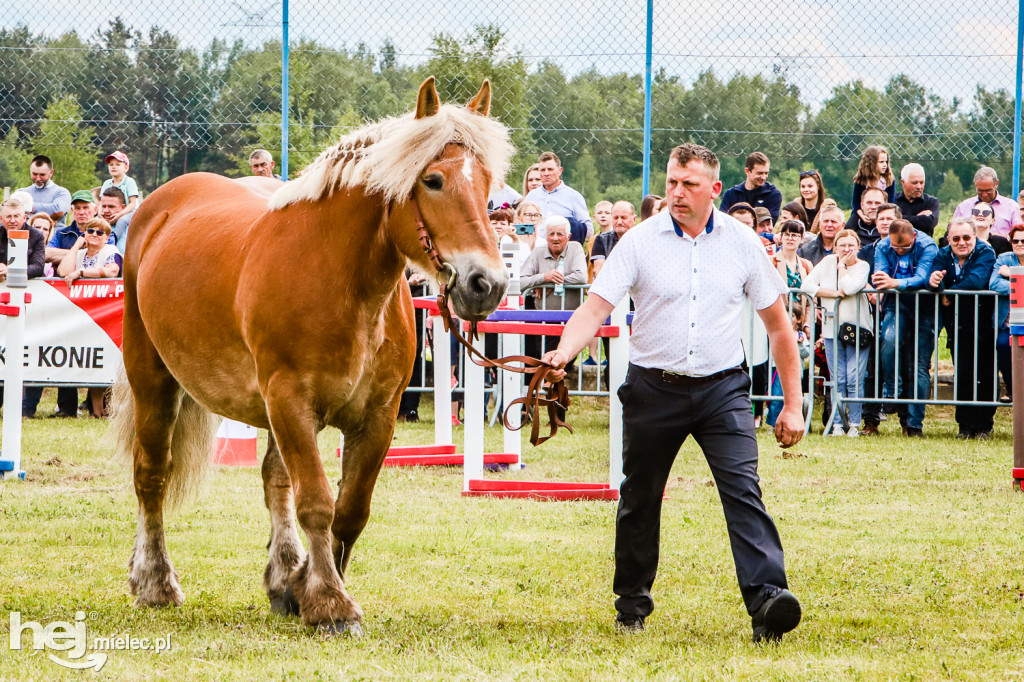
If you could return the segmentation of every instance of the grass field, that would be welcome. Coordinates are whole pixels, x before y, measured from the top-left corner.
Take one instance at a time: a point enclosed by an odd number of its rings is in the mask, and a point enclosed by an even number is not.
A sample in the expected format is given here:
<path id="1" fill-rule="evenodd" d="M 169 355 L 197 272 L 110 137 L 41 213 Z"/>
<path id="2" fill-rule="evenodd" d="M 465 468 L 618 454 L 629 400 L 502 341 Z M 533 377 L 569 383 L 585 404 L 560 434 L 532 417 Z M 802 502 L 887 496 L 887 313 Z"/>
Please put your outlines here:
<path id="1" fill-rule="evenodd" d="M 891 420 L 878 440 L 810 436 L 785 455 L 763 433 L 761 467 L 765 500 L 782 534 L 792 588 L 805 606 L 804 622 L 777 647 L 750 644 L 750 623 L 738 593 L 720 505 L 706 465 L 692 442 L 683 447 L 664 504 L 661 570 L 654 590 L 657 607 L 643 635 L 623 636 L 614 631 L 611 588 L 614 503 L 463 499 L 460 469 L 384 470 L 377 487 L 372 518 L 355 552 L 347 587 L 365 611 L 365 637 L 321 639 L 292 619 L 271 615 L 261 585 L 268 529 L 258 469 L 214 469 L 199 499 L 169 519 L 168 544 L 187 596 L 183 607 L 143 611 L 133 606 L 126 584 L 126 563 L 134 534 L 135 501 L 125 472 L 114 470 L 97 446 L 106 424 L 94 421 L 34 420 L 25 422 L 25 483 L 0 483 L 0 679 L 356 679 L 519 679 L 998 680 L 1024 677 L 1024 580 L 1021 557 L 1024 494 L 1010 490 L 1011 437 L 1007 411 L 1001 410 L 993 441 L 956 441 L 949 410 L 929 410 L 924 440 L 905 440 Z M 98 636 L 171 637 L 171 651 L 112 651 L 100 673 L 65 670 L 29 647 L 9 652 L 9 611 L 19 611 L 23 621 L 72 621 L 79 610 L 85 612 L 89 641 Z M 587 400 L 569 412 L 577 431 L 525 452 L 525 477 L 598 481 L 606 477 L 606 419 L 597 400 Z M 400 426 L 395 443 L 430 442 L 430 422 Z M 328 472 L 337 473 L 337 432 L 327 431 L 320 440 Z"/>

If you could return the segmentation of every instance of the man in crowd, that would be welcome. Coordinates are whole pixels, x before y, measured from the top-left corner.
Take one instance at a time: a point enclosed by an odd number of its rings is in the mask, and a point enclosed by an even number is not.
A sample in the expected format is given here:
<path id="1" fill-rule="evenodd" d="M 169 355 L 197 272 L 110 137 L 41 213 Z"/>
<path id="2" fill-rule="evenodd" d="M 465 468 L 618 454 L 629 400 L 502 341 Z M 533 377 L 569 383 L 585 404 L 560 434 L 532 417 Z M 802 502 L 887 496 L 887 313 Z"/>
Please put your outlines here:
<path id="1" fill-rule="evenodd" d="M 281 179 L 279 175 L 273 173 L 275 163 L 270 152 L 264 149 L 256 149 L 250 154 L 249 161 L 249 165 L 252 175 L 271 178 Z"/>
<path id="2" fill-rule="evenodd" d="M 770 162 L 767 156 L 760 152 L 753 152 L 746 158 L 745 167 L 746 180 L 728 190 L 723 194 L 719 210 L 726 212 L 736 203 L 744 202 L 755 208 L 764 207 L 770 212 L 773 224 L 778 220 L 782 204 L 782 196 L 780 191 L 773 185 L 767 181 L 770 170 Z"/>
<path id="3" fill-rule="evenodd" d="M 787 287 L 767 257 L 757 236 L 740 222 L 716 210 L 713 202 L 721 190 L 718 159 L 710 150 L 691 143 L 674 148 L 667 166 L 666 209 L 627 233 L 610 255 L 584 303 L 569 320 L 557 349 L 546 354 L 544 360 L 556 368 L 563 367 L 592 337 L 622 298 L 629 294 L 637 308 L 630 339 L 630 365 L 625 383 L 617 391 L 623 406 L 623 480 L 616 522 L 614 587 L 618 626 L 625 632 L 640 632 L 654 607 L 651 592 L 658 567 L 661 505 L 666 482 L 681 445 L 692 434 L 704 452 L 722 501 L 741 593 L 751 620 L 754 642 L 777 641 L 800 622 L 799 600 L 788 590 L 781 539 L 762 501 L 757 472 L 758 455 L 749 390 L 751 381 L 742 366 L 741 311 L 747 297 L 766 325 L 782 380 L 785 404 L 774 429 L 778 441 L 786 448 L 798 442 L 803 434 L 799 355 L 784 301 Z"/>
<path id="4" fill-rule="evenodd" d="M 875 269 L 870 281 L 876 289 L 888 292 L 882 297 L 881 338 L 881 364 L 884 398 L 925 399 L 929 396 L 931 360 L 934 349 L 934 297 L 927 295 L 918 297 L 909 293 L 927 288 L 937 250 L 935 242 L 923 232 L 916 231 L 907 220 L 893 220 L 889 230 L 889 238 L 878 243 L 875 250 Z M 924 403 L 915 403 L 900 408 L 900 419 L 904 436 L 923 437 Z M 894 373 L 898 353 L 900 370 L 899 377 Z"/>
<path id="5" fill-rule="evenodd" d="M 977 203 L 984 202 L 991 205 L 994 213 L 994 221 L 989 233 L 1006 237 L 1012 227 L 1022 223 L 1020 208 L 1015 201 L 998 193 L 999 181 L 996 171 L 990 167 L 982 166 L 973 177 L 977 196 L 966 199 L 958 205 L 954 212 L 953 217 L 972 217 L 972 210 Z"/>
<path id="6" fill-rule="evenodd" d="M 831 254 L 834 248 L 835 236 L 843 227 L 844 213 L 836 206 L 830 205 L 821 209 L 819 216 L 819 234 L 815 239 L 802 245 L 797 252 L 799 256 L 808 260 L 814 265 L 818 264 L 824 257 Z"/>
<path id="7" fill-rule="evenodd" d="M 888 238 L 891 224 L 902 217 L 900 209 L 895 203 L 885 203 L 877 208 L 875 216 L 875 229 L 878 234 L 878 240 L 862 247 L 858 253 L 858 259 L 867 263 L 869 267 L 869 277 L 873 273 L 876 247 Z M 860 432 L 862 436 L 867 435 L 878 435 L 878 430 L 881 420 L 882 408 L 879 403 L 865 402 L 862 411 L 863 426 Z M 864 379 L 864 398 L 877 398 L 879 393 L 876 389 L 876 376 L 875 363 L 876 344 L 872 344 L 868 350 L 869 355 L 867 369 Z M 872 332 L 875 338 L 879 338 L 880 329 L 877 320 L 877 316 L 872 315 L 873 325 Z M 877 296 L 869 293 L 868 297 L 873 312 L 878 303 Z"/>
<path id="8" fill-rule="evenodd" d="M 996 260 L 996 253 L 989 244 L 977 238 L 975 222 L 966 218 L 953 218 L 947 230 L 948 245 L 938 251 L 929 280 L 929 288 L 938 291 L 948 291 L 957 295 L 941 297 L 941 314 L 947 337 L 947 346 L 953 356 L 957 401 L 994 402 L 997 379 L 994 354 L 996 331 L 994 298 L 969 293 L 989 290 L 989 282 Z M 959 427 L 958 439 L 989 439 L 991 435 L 996 408 L 992 406 L 958 405 L 955 409 L 955 418 Z"/>
<path id="9" fill-rule="evenodd" d="M 940 206 L 938 199 L 924 193 L 925 181 L 925 173 L 923 167 L 915 162 L 903 166 L 900 176 L 902 187 L 902 193 L 896 196 L 894 203 L 898 206 L 904 219 L 911 223 L 915 229 L 926 234 L 931 237 L 939 220 Z"/>
<path id="10" fill-rule="evenodd" d="M 23 204 L 16 198 L 12 197 L 0 203 L 0 260 L 0 280 L 5 280 L 7 276 L 8 256 L 8 231 L 29 229 L 28 247 L 28 261 L 26 266 L 28 278 L 37 278 L 43 276 L 45 265 L 45 237 L 39 230 L 26 227 L 27 213 Z"/>
<path id="11" fill-rule="evenodd" d="M 884 190 L 875 187 L 871 187 L 864 190 L 861 197 L 861 209 L 851 213 L 850 219 L 846 222 L 845 228 L 855 231 L 859 236 L 862 246 L 873 243 L 879 239 L 879 234 L 876 229 L 876 216 L 878 208 L 886 202 L 887 196 Z"/>
<path id="12" fill-rule="evenodd" d="M 591 260 L 593 264 L 594 275 L 596 278 L 606 259 L 620 239 L 635 225 L 636 217 L 635 209 L 631 202 L 625 201 L 618 201 L 611 207 L 611 230 L 598 235 L 595 239 L 594 246 L 591 253 Z"/>
<path id="13" fill-rule="evenodd" d="M 583 196 L 577 191 L 564 184 L 561 179 L 563 170 L 558 156 L 552 152 L 545 152 L 537 159 L 542 185 L 529 192 L 524 200 L 532 202 L 538 206 L 545 217 L 560 216 L 574 220 L 586 231 L 582 239 L 574 240 L 583 243 L 593 235 L 593 224 Z"/>
<path id="14" fill-rule="evenodd" d="M 67 227 L 54 231 L 46 247 L 46 261 L 58 265 L 79 238 L 85 236 L 79 227 L 98 215 L 91 191 L 85 190 L 79 190 L 72 195 L 71 212 L 74 219 Z M 112 234 L 108 242 L 114 244 L 114 238 Z"/>
<path id="15" fill-rule="evenodd" d="M 580 306 L 583 291 L 578 288 L 565 289 L 565 285 L 581 285 L 587 283 L 586 257 L 582 247 L 578 242 L 569 240 L 569 224 L 566 218 L 552 215 L 545 220 L 545 243 L 532 251 L 522 264 L 520 284 L 522 290 L 535 288 L 526 295 L 534 302 L 526 307 L 545 310 L 572 310 Z M 526 354 L 536 357 L 540 355 L 541 337 L 527 335 L 524 347 Z M 554 346 L 557 338 L 549 343 Z"/>
<path id="16" fill-rule="evenodd" d="M 30 194 L 33 202 L 33 211 L 47 213 L 55 221 L 57 229 L 63 227 L 66 223 L 66 215 L 70 208 L 71 196 L 67 189 L 56 184 L 52 179 L 54 172 L 52 161 L 48 156 L 38 155 L 31 160 L 30 167 L 30 173 L 32 184 L 20 190 Z"/>
<path id="17" fill-rule="evenodd" d="M 133 213 L 116 218 L 122 212 L 126 205 L 124 194 L 118 187 L 111 186 L 103 190 L 100 199 L 99 215 L 110 223 L 112 227 L 111 237 L 114 238 L 118 251 L 123 255 L 126 244 L 129 226 Z"/>

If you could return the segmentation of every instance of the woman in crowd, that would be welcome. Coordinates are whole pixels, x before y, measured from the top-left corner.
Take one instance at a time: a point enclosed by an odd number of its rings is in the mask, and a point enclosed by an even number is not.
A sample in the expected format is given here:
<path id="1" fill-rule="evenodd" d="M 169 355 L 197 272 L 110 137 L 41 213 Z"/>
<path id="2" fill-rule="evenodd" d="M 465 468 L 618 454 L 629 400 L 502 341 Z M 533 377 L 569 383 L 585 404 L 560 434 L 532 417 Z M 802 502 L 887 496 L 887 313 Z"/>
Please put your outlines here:
<path id="1" fill-rule="evenodd" d="M 663 199 L 661 196 L 653 194 L 648 194 L 643 199 L 641 204 L 640 219 L 641 222 L 658 213 L 660 210 Z"/>
<path id="2" fill-rule="evenodd" d="M 835 253 L 825 256 L 805 279 L 801 289 L 810 296 L 825 299 L 826 313 L 823 320 L 823 338 L 827 361 L 838 395 L 852 402 L 842 402 L 836 412 L 831 432 L 835 436 L 844 435 L 842 415 L 842 406 L 847 409 L 849 428 L 845 435 L 852 437 L 859 436 L 862 409 L 863 381 L 867 368 L 871 339 L 872 320 L 867 298 L 862 292 L 868 282 L 869 268 L 867 263 L 857 258 L 861 240 L 855 231 L 845 229 L 836 234 Z"/>
<path id="3" fill-rule="evenodd" d="M 491 226 L 494 231 L 497 244 L 500 246 L 503 241 L 519 241 L 512 222 L 514 217 L 512 210 L 505 208 L 499 208 L 489 214 L 489 218 Z"/>
<path id="4" fill-rule="evenodd" d="M 539 168 L 539 164 L 533 164 L 524 172 L 523 187 L 523 197 L 525 198 L 530 191 L 542 185 L 541 177 Z"/>
<path id="5" fill-rule="evenodd" d="M 776 247 L 780 246 L 779 232 L 778 227 L 788 220 L 798 220 L 803 224 L 804 228 L 803 241 L 809 241 L 814 238 L 810 231 L 807 213 L 800 202 L 795 200 L 781 207 L 779 220 L 776 224 L 776 232 L 774 236 Z"/>
<path id="6" fill-rule="evenodd" d="M 534 247 L 538 238 L 543 238 L 543 235 L 538 235 L 537 232 L 543 232 L 543 215 L 538 206 L 534 202 L 524 200 L 520 204 L 514 217 L 514 224 L 528 224 L 534 226 L 534 233 L 525 235 L 521 241 L 526 241 L 531 251 Z"/>
<path id="7" fill-rule="evenodd" d="M 1006 237 L 989 233 L 995 220 L 994 208 L 988 203 L 979 201 L 971 210 L 971 218 L 975 226 L 977 239 L 987 243 L 992 247 L 997 255 L 1008 253 L 1012 250 L 1010 242 Z M 939 246 L 944 246 L 948 243 L 944 237 Z"/>
<path id="8" fill-rule="evenodd" d="M 30 217 L 28 221 L 29 226 L 40 231 L 44 237 L 44 244 L 48 243 L 52 235 L 55 226 L 55 222 L 48 214 L 40 212 Z M 53 277 L 55 273 L 52 263 L 47 262 L 44 267 L 43 277 Z"/>
<path id="9" fill-rule="evenodd" d="M 779 247 L 776 251 L 774 261 L 779 273 L 790 288 L 800 288 L 803 280 L 810 272 L 813 266 L 810 261 L 799 256 L 797 252 L 802 243 L 805 232 L 804 224 L 798 220 L 790 219 L 781 223 L 777 236 L 779 241 Z"/>
<path id="10" fill-rule="evenodd" d="M 958 401 L 991 402 L 995 399 L 996 374 L 994 352 L 996 341 L 995 307 L 993 297 L 969 292 L 987 291 L 996 262 L 996 256 L 991 246 L 977 239 L 975 226 L 972 220 L 962 217 L 954 217 L 947 228 L 948 245 L 940 249 L 934 260 L 928 286 L 932 291 L 957 292 L 954 296 L 942 295 L 940 309 L 949 349 L 954 361 L 955 397 Z M 991 436 L 995 407 L 971 405 L 956 405 L 954 417 L 959 426 L 958 439 L 986 439 Z"/>
<path id="11" fill-rule="evenodd" d="M 817 170 L 802 171 L 799 175 L 799 188 L 800 196 L 798 200 L 804 209 L 806 216 L 805 226 L 807 233 L 816 235 L 818 231 L 818 223 L 817 216 L 826 198 L 826 194 L 822 180 Z"/>
<path id="12" fill-rule="evenodd" d="M 1012 371 L 1009 328 L 1010 267 L 1024 266 L 1024 226 L 1019 225 L 1012 228 L 1009 234 L 1009 240 L 1012 248 L 1011 252 L 1001 254 L 997 258 L 990 279 L 989 287 L 999 294 L 996 324 L 998 334 L 996 347 L 998 371 L 1002 376 L 1008 396 L 1012 397 Z M 1009 398 L 1004 399 L 1009 403 Z"/>
<path id="13" fill-rule="evenodd" d="M 858 213 L 864 222 L 872 222 L 865 214 L 861 213 L 861 196 L 864 190 L 870 187 L 877 187 L 886 192 L 888 203 L 895 203 L 895 179 L 891 169 L 887 150 L 881 146 L 869 146 L 862 155 L 857 171 L 853 179 L 852 211 Z"/>

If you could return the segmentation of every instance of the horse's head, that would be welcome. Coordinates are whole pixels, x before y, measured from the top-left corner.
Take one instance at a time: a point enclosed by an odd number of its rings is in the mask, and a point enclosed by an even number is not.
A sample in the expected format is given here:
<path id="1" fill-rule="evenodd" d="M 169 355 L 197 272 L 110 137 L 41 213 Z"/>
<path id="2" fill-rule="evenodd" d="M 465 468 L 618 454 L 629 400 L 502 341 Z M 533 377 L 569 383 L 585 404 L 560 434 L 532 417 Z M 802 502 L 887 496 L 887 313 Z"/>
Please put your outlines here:
<path id="1" fill-rule="evenodd" d="M 498 252 L 486 209 L 492 175 L 456 129 L 451 139 L 436 158 L 421 169 L 409 199 L 393 207 L 388 226 L 392 238 L 406 257 L 426 272 L 436 272 L 440 281 L 454 281 L 449 290 L 455 312 L 460 318 L 471 321 L 481 320 L 495 310 L 505 293 L 508 280 L 506 270 Z M 420 87 L 415 115 L 418 120 L 438 115 L 441 105 L 434 84 L 434 78 L 430 77 Z M 490 85 L 486 80 L 477 95 L 466 107 L 474 114 L 487 117 L 490 105 Z M 439 261 L 425 251 L 417 221 L 419 216 Z"/>

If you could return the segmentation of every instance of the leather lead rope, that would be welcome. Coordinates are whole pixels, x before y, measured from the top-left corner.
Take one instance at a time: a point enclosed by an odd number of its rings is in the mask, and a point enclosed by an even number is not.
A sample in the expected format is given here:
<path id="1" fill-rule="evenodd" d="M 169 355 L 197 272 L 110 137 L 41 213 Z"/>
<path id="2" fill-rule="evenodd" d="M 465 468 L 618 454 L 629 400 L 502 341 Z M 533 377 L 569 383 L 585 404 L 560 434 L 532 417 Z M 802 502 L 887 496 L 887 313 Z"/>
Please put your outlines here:
<path id="1" fill-rule="evenodd" d="M 416 197 L 412 195 L 409 199 L 421 246 L 436 270 L 439 288 L 438 307 L 444 326 L 466 350 L 472 362 L 483 367 L 493 367 L 513 372 L 532 375 L 525 396 L 511 401 L 506 407 L 503 419 L 505 427 L 515 431 L 508 421 L 508 411 L 519 405 L 525 405 L 531 419 L 531 445 L 540 445 L 555 435 L 560 427 L 573 433 L 572 427 L 559 417 L 559 410 L 567 410 L 571 403 L 568 390 L 563 379 L 553 380 L 549 376 L 557 370 L 551 365 L 536 358 L 523 355 L 489 359 L 472 346 L 471 340 L 476 338 L 476 322 L 471 323 L 468 341 L 452 319 L 449 307 L 449 291 L 456 284 L 457 274 L 453 267 L 442 259 L 433 242 L 423 220 Z M 541 438 L 539 414 L 541 406 L 547 409 L 549 424 L 549 434 Z"/>

